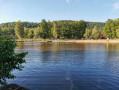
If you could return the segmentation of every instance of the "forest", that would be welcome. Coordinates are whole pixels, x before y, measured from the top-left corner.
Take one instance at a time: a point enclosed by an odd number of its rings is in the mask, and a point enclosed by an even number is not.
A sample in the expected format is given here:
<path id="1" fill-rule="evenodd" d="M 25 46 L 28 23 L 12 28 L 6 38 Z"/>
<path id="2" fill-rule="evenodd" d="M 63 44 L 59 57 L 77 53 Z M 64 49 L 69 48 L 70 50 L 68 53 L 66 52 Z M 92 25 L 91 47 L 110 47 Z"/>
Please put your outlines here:
<path id="1" fill-rule="evenodd" d="M 87 22 L 82 20 L 78 21 L 65 20 L 55 21 L 47 21 L 44 19 L 40 22 L 35 23 L 33 22 L 22 22 L 20 21 L 16 22 L 4 23 L 0 24 L 0 33 L 2 33 L 6 35 L 11 35 L 15 37 L 15 38 L 22 39 L 26 38 L 27 39 L 35 39 L 39 38 L 46 39 L 83 39 L 81 38 L 90 39 L 99 39 L 100 37 L 100 35 L 102 35 L 106 38 L 115 39 L 115 38 L 119 38 L 119 19 L 114 19 L 116 20 L 108 19 L 105 24 L 105 22 Z"/>

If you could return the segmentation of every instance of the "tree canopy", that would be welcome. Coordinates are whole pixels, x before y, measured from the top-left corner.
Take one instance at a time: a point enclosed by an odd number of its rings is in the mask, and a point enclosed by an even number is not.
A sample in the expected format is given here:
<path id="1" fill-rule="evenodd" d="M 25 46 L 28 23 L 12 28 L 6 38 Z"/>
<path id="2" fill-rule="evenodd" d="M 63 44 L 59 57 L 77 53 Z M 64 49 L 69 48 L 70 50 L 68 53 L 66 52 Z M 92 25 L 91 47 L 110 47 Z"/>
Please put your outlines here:
<path id="1" fill-rule="evenodd" d="M 118 38 L 119 38 L 117 32 L 118 34 L 119 24 L 119 19 L 111 20 L 113 19 L 108 19 L 103 30 L 104 37 L 105 36 L 108 38 L 113 38 L 111 39 Z"/>
<path id="2" fill-rule="evenodd" d="M 18 38 L 21 39 L 24 37 L 24 28 L 22 24 L 22 22 L 18 21 L 17 23 L 16 21 L 15 29 L 15 33 Z"/>
<path id="3" fill-rule="evenodd" d="M 0 26 L 0 32 L 3 32 L 8 35 L 12 35 L 18 37 L 19 39 L 26 38 L 35 38 L 52 39 L 58 39 L 64 37 L 62 38 L 69 39 L 80 39 L 84 37 L 84 38 L 89 38 L 89 34 L 88 37 L 85 35 L 90 33 L 88 32 L 92 32 L 92 34 L 90 36 L 92 35 L 94 38 L 97 38 L 96 35 L 93 34 L 96 33 L 91 31 L 96 27 L 97 27 L 97 31 L 95 30 L 99 36 L 100 33 L 104 35 L 105 38 L 119 38 L 117 33 L 119 28 L 119 19 L 111 20 L 113 19 L 108 19 L 106 23 L 104 22 L 87 22 L 82 20 L 78 21 L 66 20 L 52 21 L 54 22 L 46 21 L 44 18 L 42 21 L 37 23 L 31 22 L 19 22 L 21 21 L 16 22 L 6 23 L 2 23 Z"/>
<path id="4" fill-rule="evenodd" d="M 22 70 L 23 66 L 22 67 L 22 63 L 25 63 L 25 61 L 24 57 L 26 56 L 27 52 L 19 53 L 15 53 L 15 50 L 14 50 L 17 45 L 13 38 L 9 37 L 5 35 L 1 35 L 0 33 L 0 84 L 3 85 L 7 84 L 6 79 L 14 79 L 15 77 L 11 72 L 16 69 L 18 70 Z"/>
<path id="5" fill-rule="evenodd" d="M 86 30 L 84 36 L 86 39 L 89 39 L 91 35 L 91 30 L 90 30 L 86 28 Z"/>
<path id="6" fill-rule="evenodd" d="M 94 39 L 98 39 L 99 37 L 99 33 L 100 35 L 98 28 L 95 26 L 92 31 L 92 36 Z"/>

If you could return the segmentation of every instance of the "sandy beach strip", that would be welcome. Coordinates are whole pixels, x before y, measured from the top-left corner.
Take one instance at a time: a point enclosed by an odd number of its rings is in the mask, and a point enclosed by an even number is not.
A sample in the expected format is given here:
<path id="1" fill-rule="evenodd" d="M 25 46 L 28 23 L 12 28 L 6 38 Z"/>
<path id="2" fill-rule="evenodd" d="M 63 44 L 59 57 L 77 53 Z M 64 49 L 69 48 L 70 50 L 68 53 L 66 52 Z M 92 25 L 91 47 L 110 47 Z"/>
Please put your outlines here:
<path id="1" fill-rule="evenodd" d="M 119 39 L 115 40 L 67 40 L 67 42 L 71 42 L 82 43 L 119 43 Z"/>

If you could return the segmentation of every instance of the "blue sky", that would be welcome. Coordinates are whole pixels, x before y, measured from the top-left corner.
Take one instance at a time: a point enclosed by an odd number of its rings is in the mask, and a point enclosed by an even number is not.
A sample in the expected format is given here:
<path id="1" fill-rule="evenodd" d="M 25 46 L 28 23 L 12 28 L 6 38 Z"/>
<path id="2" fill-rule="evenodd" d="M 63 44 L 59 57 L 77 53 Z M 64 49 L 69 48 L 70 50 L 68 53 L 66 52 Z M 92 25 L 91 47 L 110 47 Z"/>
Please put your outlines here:
<path id="1" fill-rule="evenodd" d="M 39 22 L 43 19 L 50 20 L 50 21 L 57 20 L 82 20 L 89 21 L 104 22 L 108 19 L 114 19 L 119 18 L 119 0 L 0 0 L 0 23 L 16 21 L 20 20 L 22 21 Z"/>

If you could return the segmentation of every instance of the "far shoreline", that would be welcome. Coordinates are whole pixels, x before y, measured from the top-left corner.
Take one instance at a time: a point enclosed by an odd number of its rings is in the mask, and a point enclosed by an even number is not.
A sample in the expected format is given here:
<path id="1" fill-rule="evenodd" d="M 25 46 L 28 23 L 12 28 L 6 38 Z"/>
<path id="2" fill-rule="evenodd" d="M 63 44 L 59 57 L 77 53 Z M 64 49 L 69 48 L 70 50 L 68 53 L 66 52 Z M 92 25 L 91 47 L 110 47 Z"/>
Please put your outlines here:
<path id="1" fill-rule="evenodd" d="M 61 42 L 74 43 L 119 43 L 119 39 L 112 39 L 106 40 L 108 39 L 100 39 L 94 40 L 92 39 L 88 40 L 90 39 L 82 40 L 78 40 L 80 39 L 76 40 L 72 39 L 60 40 L 59 39 L 55 40 L 45 39 L 46 40 L 42 39 L 20 39 L 22 40 L 16 39 L 16 41 L 21 42 Z"/>

